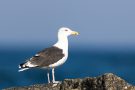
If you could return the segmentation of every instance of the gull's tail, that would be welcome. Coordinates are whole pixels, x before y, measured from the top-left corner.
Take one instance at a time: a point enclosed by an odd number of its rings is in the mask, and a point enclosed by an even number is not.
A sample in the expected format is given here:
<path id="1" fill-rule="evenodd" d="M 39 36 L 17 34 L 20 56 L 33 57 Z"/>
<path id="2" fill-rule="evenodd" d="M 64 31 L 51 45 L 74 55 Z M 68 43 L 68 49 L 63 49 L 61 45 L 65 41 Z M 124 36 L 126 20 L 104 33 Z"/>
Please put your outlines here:
<path id="1" fill-rule="evenodd" d="M 27 61 L 27 62 L 20 64 L 19 67 L 20 68 L 19 72 L 22 71 L 26 70 L 31 68 L 38 67 L 38 66 L 31 63 L 31 61 Z"/>
<path id="2" fill-rule="evenodd" d="M 19 72 L 29 69 L 29 66 L 28 68 L 27 63 L 21 63 L 19 66 L 20 70 L 18 70 Z"/>

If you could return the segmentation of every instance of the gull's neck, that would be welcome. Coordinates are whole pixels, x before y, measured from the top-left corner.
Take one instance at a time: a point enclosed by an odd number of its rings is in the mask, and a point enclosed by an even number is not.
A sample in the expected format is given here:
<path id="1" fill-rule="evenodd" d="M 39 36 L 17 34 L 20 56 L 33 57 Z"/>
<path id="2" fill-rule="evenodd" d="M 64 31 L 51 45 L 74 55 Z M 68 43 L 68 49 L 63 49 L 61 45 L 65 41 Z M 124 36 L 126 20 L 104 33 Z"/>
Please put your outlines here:
<path id="1" fill-rule="evenodd" d="M 56 44 L 53 45 L 57 47 L 64 50 L 62 51 L 65 53 L 69 52 L 68 51 L 68 37 L 64 35 L 58 35 L 58 40 Z"/>

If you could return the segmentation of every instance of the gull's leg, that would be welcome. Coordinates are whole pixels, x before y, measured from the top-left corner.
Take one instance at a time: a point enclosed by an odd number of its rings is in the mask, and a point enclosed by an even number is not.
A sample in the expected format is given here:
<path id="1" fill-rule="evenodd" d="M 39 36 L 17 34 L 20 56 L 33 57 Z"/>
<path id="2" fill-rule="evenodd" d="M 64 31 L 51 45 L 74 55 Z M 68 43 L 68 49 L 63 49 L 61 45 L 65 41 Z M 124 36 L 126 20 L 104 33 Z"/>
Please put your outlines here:
<path id="1" fill-rule="evenodd" d="M 60 81 L 55 81 L 55 75 L 54 68 L 52 68 L 52 82 L 55 83 L 60 83 Z"/>
<path id="2" fill-rule="evenodd" d="M 54 72 L 54 68 L 52 68 L 52 82 L 55 83 L 55 77 Z"/>
<path id="3" fill-rule="evenodd" d="M 50 81 L 49 70 L 47 72 L 48 83 L 50 83 Z"/>

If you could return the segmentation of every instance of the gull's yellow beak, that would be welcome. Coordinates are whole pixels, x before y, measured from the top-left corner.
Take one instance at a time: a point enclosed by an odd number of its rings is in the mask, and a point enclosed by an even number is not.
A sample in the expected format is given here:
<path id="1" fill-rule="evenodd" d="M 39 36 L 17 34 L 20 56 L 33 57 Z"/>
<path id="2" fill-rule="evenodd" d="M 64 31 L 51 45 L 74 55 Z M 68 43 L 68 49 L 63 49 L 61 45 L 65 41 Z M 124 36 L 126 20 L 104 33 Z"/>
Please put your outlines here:
<path id="1" fill-rule="evenodd" d="M 75 31 L 71 31 L 73 32 L 70 34 L 75 35 L 79 35 L 79 33 Z"/>

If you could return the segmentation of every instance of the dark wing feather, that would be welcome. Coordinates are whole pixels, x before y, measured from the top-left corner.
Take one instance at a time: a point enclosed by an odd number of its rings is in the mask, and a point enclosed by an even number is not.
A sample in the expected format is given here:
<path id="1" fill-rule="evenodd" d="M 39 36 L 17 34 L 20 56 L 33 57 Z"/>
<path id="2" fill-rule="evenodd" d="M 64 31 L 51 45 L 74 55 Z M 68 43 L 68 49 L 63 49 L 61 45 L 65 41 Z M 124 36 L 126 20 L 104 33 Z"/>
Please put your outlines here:
<path id="1" fill-rule="evenodd" d="M 62 49 L 60 49 L 56 47 L 52 46 L 54 47 L 47 48 L 37 53 L 38 55 L 37 56 L 33 56 L 30 60 L 31 64 L 36 65 L 38 66 L 36 67 L 45 67 L 51 65 L 49 64 L 53 64 L 64 57 L 64 55 Z"/>

